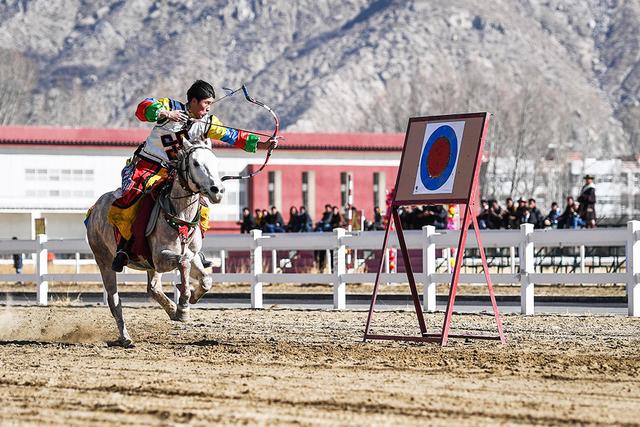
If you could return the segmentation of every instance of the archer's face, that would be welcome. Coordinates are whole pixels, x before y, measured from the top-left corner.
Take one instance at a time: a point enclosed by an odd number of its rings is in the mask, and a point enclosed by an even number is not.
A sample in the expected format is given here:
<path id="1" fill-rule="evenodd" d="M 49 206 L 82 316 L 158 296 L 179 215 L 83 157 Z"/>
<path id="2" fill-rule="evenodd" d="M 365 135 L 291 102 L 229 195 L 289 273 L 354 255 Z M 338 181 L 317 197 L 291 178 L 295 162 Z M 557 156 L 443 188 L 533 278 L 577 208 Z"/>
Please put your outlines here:
<path id="1" fill-rule="evenodd" d="M 210 110 L 213 103 L 213 99 L 214 98 L 210 97 L 202 100 L 198 100 L 194 98 L 190 101 L 188 109 L 190 114 L 197 119 L 202 119 L 207 115 Z"/>

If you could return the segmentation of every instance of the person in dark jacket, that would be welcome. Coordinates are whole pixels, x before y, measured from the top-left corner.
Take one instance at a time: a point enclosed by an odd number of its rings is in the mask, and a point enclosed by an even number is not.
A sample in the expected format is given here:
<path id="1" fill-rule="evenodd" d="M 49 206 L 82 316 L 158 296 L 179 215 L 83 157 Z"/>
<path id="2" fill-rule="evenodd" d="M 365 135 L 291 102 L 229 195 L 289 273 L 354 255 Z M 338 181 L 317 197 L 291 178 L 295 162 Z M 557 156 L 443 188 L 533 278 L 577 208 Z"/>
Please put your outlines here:
<path id="1" fill-rule="evenodd" d="M 22 273 L 23 263 L 23 255 L 20 253 L 16 253 L 18 254 L 13 254 L 13 265 L 16 274 L 20 274 Z M 22 283 L 21 281 L 17 281 L 16 284 L 21 285 Z M 19 240 L 15 236 L 11 239 L 14 240 Z"/>
<path id="2" fill-rule="evenodd" d="M 240 223 L 241 229 L 241 233 L 249 233 L 253 229 L 257 229 L 258 227 L 255 219 L 248 207 L 244 207 L 242 213 L 242 220 Z"/>
<path id="3" fill-rule="evenodd" d="M 305 206 L 300 206 L 299 210 L 298 219 L 300 226 L 299 232 L 309 232 L 313 231 L 313 222 L 310 216 L 307 211 Z"/>
<path id="4" fill-rule="evenodd" d="M 593 183 L 594 177 L 588 174 L 583 177 L 585 182 L 585 183 L 581 190 L 581 193 L 577 200 L 579 204 L 578 212 L 585 224 L 586 228 L 596 228 L 596 213 L 595 208 L 596 200 L 595 187 Z"/>
<path id="5" fill-rule="evenodd" d="M 517 213 L 516 208 L 514 204 L 513 199 L 509 197 L 506 200 L 506 206 L 502 214 L 502 227 L 506 229 L 518 229 Z"/>
<path id="6" fill-rule="evenodd" d="M 299 221 L 299 217 L 298 210 L 295 206 L 291 206 L 290 209 L 289 215 L 289 220 L 287 224 L 286 231 L 289 232 L 299 232 L 301 228 L 300 222 Z"/>
<path id="7" fill-rule="evenodd" d="M 541 212 L 537 207 L 535 199 L 531 198 L 528 201 L 528 207 L 530 212 L 531 218 L 529 222 L 533 224 L 536 229 L 542 228 L 543 224 L 544 218 Z"/>
<path id="8" fill-rule="evenodd" d="M 345 225 L 344 222 L 343 216 L 340 212 L 339 208 L 336 206 L 332 206 L 332 215 L 330 224 L 332 230 L 334 229 L 343 227 Z"/>
<path id="9" fill-rule="evenodd" d="M 266 233 L 282 233 L 286 231 L 284 227 L 284 222 L 283 218 L 281 214 L 275 206 L 271 206 L 270 213 L 267 214 L 265 227 L 264 229 Z"/>
<path id="10" fill-rule="evenodd" d="M 331 224 L 333 215 L 332 210 L 332 206 L 329 204 L 325 204 L 324 211 L 320 221 L 316 225 L 315 231 L 332 231 Z"/>

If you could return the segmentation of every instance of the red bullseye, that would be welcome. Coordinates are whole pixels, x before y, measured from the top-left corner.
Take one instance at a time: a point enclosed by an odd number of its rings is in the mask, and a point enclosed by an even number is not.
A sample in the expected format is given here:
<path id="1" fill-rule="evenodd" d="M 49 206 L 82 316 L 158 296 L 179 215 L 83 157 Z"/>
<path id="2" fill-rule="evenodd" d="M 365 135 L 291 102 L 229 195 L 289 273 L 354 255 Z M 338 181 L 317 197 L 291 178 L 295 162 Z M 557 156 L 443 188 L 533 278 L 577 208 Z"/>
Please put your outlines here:
<path id="1" fill-rule="evenodd" d="M 427 159 L 427 169 L 429 176 L 436 178 L 442 175 L 442 174 L 446 168 L 451 156 L 451 150 L 450 141 L 445 137 L 440 137 L 435 142 L 429 151 Z"/>

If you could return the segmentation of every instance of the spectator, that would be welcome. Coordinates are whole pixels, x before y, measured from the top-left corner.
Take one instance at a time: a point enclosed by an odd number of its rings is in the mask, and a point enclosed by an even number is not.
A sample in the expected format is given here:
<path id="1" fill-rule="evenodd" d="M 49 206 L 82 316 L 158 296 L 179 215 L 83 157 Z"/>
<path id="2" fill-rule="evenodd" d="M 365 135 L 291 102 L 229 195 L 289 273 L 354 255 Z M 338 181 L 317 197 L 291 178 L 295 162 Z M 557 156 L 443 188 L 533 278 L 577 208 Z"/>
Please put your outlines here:
<path id="1" fill-rule="evenodd" d="M 299 219 L 298 219 L 300 226 L 300 232 L 311 232 L 313 228 L 313 224 L 312 220 L 310 216 L 307 212 L 305 206 L 300 206 L 299 213 Z"/>
<path id="2" fill-rule="evenodd" d="M 581 190 L 581 194 L 578 198 L 579 207 L 578 212 L 585 224 L 587 228 L 596 228 L 596 213 L 595 208 L 596 200 L 595 187 L 593 183 L 594 177 L 588 174 L 583 177 L 585 183 Z"/>
<path id="3" fill-rule="evenodd" d="M 256 209 L 254 210 L 255 214 L 256 227 L 261 230 L 263 230 L 264 226 L 265 220 L 266 219 L 263 213 L 264 211 L 260 209 Z"/>
<path id="4" fill-rule="evenodd" d="M 332 213 L 330 225 L 332 230 L 334 229 L 343 227 L 344 223 L 343 217 L 340 212 L 338 207 L 337 206 L 333 206 L 332 208 L 331 215 Z"/>
<path id="5" fill-rule="evenodd" d="M 481 201 L 481 210 L 478 216 L 477 217 L 478 225 L 479 229 L 483 230 L 488 228 L 489 220 L 489 204 L 487 200 L 483 199 Z"/>
<path id="6" fill-rule="evenodd" d="M 325 204 L 324 211 L 320 221 L 316 225 L 315 231 L 331 231 L 331 223 L 333 214 L 332 213 L 332 206 L 329 204 Z"/>
<path id="7" fill-rule="evenodd" d="M 493 199 L 489 201 L 489 205 L 488 228 L 490 229 L 500 229 L 502 222 L 502 210 L 497 200 Z"/>
<path id="8" fill-rule="evenodd" d="M 573 219 L 573 213 L 578 209 L 572 196 L 568 196 L 566 199 L 566 204 L 565 208 L 563 212 L 558 219 L 558 228 L 571 228 L 571 222 Z"/>
<path id="9" fill-rule="evenodd" d="M 520 210 L 521 214 L 519 218 L 519 224 L 530 224 L 534 225 L 534 229 L 536 227 L 537 223 L 537 217 L 533 215 L 532 214 L 530 209 L 526 206 L 524 208 Z"/>
<path id="10" fill-rule="evenodd" d="M 374 220 L 369 229 L 372 230 L 384 230 L 384 219 L 380 209 L 377 205 L 374 209 Z"/>
<path id="11" fill-rule="evenodd" d="M 558 223 L 559 223 L 559 219 L 561 215 L 558 203 L 552 202 L 550 210 L 544 221 L 545 228 L 559 228 Z"/>
<path id="12" fill-rule="evenodd" d="M 421 210 L 421 214 L 420 214 L 418 219 L 417 228 L 421 228 L 426 225 L 430 225 L 435 227 L 437 229 L 445 229 L 447 222 L 447 212 L 442 205 L 424 205 Z"/>
<path id="13" fill-rule="evenodd" d="M 13 265 L 16 274 L 20 274 L 22 273 L 23 263 L 23 255 L 20 253 L 15 253 L 17 254 L 13 254 Z M 21 285 L 22 283 L 21 281 L 17 281 L 16 284 Z M 15 236 L 11 239 L 14 240 L 19 240 Z"/>
<path id="14" fill-rule="evenodd" d="M 242 221 L 239 223 L 241 227 L 241 233 L 249 233 L 253 229 L 259 228 L 257 225 L 256 220 L 252 214 L 248 207 L 244 207 L 242 213 Z M 260 212 L 257 208 L 255 212 Z"/>
<path id="15" fill-rule="evenodd" d="M 403 229 L 412 229 L 416 228 L 417 212 L 414 206 L 408 205 L 410 206 L 404 206 L 404 208 L 399 214 L 400 219 L 401 223 Z"/>
<path id="16" fill-rule="evenodd" d="M 517 211 L 512 198 L 506 198 L 506 206 L 503 211 L 502 218 L 502 226 L 507 229 L 517 229 L 519 225 L 517 220 L 518 216 L 517 215 Z"/>
<path id="17" fill-rule="evenodd" d="M 567 228 L 576 229 L 583 228 L 585 225 L 585 223 L 578 213 L 574 205 L 569 208 L 568 217 Z"/>
<path id="18" fill-rule="evenodd" d="M 282 233 L 286 231 L 284 227 L 284 221 L 281 214 L 277 209 L 275 205 L 271 207 L 271 212 L 267 214 L 265 223 L 265 227 L 264 229 L 266 233 Z"/>
<path id="19" fill-rule="evenodd" d="M 536 205 L 536 200 L 531 197 L 528 201 L 528 206 L 530 213 L 531 217 L 530 224 L 534 224 L 534 228 L 542 228 L 543 224 L 543 216 L 541 212 Z"/>
<path id="20" fill-rule="evenodd" d="M 290 214 L 289 220 L 287 224 L 286 231 L 289 232 L 299 232 L 301 228 L 299 221 L 299 217 L 298 210 L 295 206 L 291 206 L 290 209 L 289 216 Z"/>
<path id="21" fill-rule="evenodd" d="M 523 198 L 521 196 L 518 201 L 518 205 L 516 209 L 517 226 L 514 228 L 519 228 L 520 225 L 527 222 L 526 221 L 522 222 L 523 217 L 525 217 L 525 210 L 528 210 L 526 205 L 527 201 Z M 529 214 L 528 216 L 527 214 L 527 221 L 528 221 Z"/>

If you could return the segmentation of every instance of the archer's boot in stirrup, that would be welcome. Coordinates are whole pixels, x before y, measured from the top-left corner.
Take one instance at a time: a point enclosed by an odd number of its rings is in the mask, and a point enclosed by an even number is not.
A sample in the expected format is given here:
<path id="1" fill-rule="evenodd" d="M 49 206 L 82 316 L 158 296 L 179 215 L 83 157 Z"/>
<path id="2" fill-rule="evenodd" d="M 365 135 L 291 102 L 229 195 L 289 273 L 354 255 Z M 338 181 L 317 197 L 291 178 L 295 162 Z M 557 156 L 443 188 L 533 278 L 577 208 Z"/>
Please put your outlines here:
<path id="1" fill-rule="evenodd" d="M 199 253 L 199 254 L 201 258 L 202 264 L 204 268 L 208 268 L 212 266 L 213 264 L 213 262 L 209 260 L 207 260 L 202 252 Z"/>
<path id="2" fill-rule="evenodd" d="M 122 272 L 124 267 L 128 264 L 129 260 L 128 251 L 129 241 L 121 237 L 117 247 L 116 252 L 114 259 L 112 263 L 112 270 L 118 272 Z"/>
<path id="3" fill-rule="evenodd" d="M 128 264 L 129 260 L 129 258 L 126 252 L 121 250 L 116 253 L 116 254 L 113 261 L 111 269 L 116 272 L 122 272 L 124 267 Z"/>

